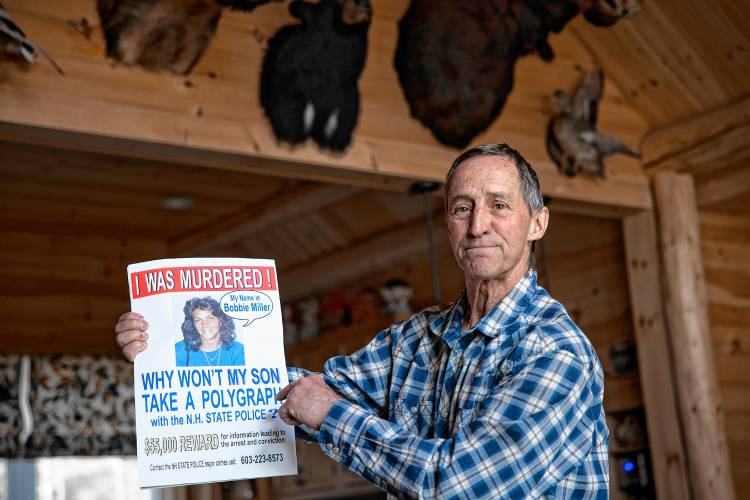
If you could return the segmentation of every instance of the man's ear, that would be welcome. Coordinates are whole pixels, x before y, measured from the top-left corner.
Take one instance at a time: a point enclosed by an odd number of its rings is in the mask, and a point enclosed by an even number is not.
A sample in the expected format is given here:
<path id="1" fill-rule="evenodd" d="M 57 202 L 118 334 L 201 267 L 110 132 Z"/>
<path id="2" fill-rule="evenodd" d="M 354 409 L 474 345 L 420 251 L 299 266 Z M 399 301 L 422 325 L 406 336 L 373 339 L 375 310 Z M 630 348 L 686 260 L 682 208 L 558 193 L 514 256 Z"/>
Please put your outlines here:
<path id="1" fill-rule="evenodd" d="M 547 207 L 541 207 L 543 208 L 531 216 L 531 221 L 528 236 L 528 241 L 536 241 L 541 239 L 545 235 L 549 220 L 549 211 Z"/>

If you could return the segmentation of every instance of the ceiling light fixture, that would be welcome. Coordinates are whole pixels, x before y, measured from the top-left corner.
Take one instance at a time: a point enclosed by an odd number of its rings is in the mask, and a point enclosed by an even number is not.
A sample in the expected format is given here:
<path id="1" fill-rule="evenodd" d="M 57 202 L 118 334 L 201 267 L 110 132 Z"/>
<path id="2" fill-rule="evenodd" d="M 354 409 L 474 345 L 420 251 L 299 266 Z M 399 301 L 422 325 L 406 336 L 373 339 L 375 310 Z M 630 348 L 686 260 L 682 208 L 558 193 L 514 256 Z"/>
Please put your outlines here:
<path id="1" fill-rule="evenodd" d="M 161 206 L 166 209 L 171 210 L 188 210 L 194 206 L 194 202 L 193 198 L 186 196 L 171 196 L 161 199 Z"/>

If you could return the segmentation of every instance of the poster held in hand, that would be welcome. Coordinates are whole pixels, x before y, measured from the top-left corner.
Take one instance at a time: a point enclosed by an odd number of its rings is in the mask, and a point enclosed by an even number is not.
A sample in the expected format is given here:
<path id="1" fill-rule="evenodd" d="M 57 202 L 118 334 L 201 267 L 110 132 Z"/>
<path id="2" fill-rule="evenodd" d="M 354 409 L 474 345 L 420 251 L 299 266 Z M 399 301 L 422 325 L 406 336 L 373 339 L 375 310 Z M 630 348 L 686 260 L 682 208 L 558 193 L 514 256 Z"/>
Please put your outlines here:
<path id="1" fill-rule="evenodd" d="M 230 258 L 189 258 L 152 261 L 128 265 L 131 309 L 148 319 L 149 346 L 135 360 L 135 393 L 139 486 L 144 487 L 169 486 L 297 474 L 293 426 L 286 425 L 278 416 L 279 403 L 274 397 L 288 382 L 283 346 L 282 319 L 274 260 Z"/>

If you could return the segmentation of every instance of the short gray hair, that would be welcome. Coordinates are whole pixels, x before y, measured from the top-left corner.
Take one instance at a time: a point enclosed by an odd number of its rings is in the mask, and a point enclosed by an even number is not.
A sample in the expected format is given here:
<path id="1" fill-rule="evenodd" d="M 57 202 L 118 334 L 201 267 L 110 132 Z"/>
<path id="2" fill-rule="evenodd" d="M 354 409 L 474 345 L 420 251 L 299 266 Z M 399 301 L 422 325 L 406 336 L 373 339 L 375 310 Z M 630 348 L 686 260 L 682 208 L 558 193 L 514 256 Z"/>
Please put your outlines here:
<path id="1" fill-rule="evenodd" d="M 445 204 L 446 214 L 448 210 L 448 199 L 451 182 L 457 168 L 465 161 L 476 156 L 496 156 L 507 159 L 513 162 L 517 169 L 521 186 L 521 192 L 530 214 L 535 214 L 544 208 L 544 200 L 537 174 L 525 158 L 516 150 L 504 143 L 499 144 L 483 144 L 470 149 L 464 152 L 455 159 L 447 173 L 445 185 Z M 529 260 L 529 269 L 535 266 L 535 242 L 532 242 Z"/>
<path id="2" fill-rule="evenodd" d="M 512 161 L 516 167 L 519 175 L 522 195 L 527 206 L 530 214 L 535 214 L 544 207 L 544 202 L 537 174 L 525 158 L 516 150 L 504 143 L 500 144 L 483 144 L 470 149 L 464 152 L 455 159 L 447 173 L 445 185 L 445 204 L 447 209 L 449 191 L 452 179 L 458 166 L 470 158 L 477 156 L 496 156 L 507 159 Z"/>

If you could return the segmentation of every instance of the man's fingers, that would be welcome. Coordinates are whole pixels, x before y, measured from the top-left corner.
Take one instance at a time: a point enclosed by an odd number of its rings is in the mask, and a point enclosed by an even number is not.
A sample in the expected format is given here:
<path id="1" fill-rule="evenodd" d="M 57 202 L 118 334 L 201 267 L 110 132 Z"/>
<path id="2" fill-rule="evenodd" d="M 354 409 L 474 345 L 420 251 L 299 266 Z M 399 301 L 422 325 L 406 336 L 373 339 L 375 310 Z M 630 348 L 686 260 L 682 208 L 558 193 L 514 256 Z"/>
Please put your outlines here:
<path id="1" fill-rule="evenodd" d="M 279 417 L 286 423 L 290 425 L 299 425 L 302 423 L 290 414 L 288 406 L 284 403 L 279 410 Z"/>
<path id="2" fill-rule="evenodd" d="M 143 316 L 140 314 L 135 312 L 129 311 L 125 313 L 124 313 L 119 317 L 118 322 L 120 322 L 129 319 L 136 319 L 143 320 Z"/>
<path id="3" fill-rule="evenodd" d="M 140 341 L 145 343 L 148 339 L 148 334 L 143 331 L 139 330 L 130 330 L 118 333 L 116 337 L 116 342 L 118 347 L 122 349 L 128 345 L 134 342 Z"/>
<path id="4" fill-rule="evenodd" d="M 289 393 L 292 389 L 301 379 L 292 382 L 286 386 L 276 395 L 276 399 L 280 401 L 285 400 L 288 396 Z"/>
<path id="5" fill-rule="evenodd" d="M 122 319 L 116 323 L 115 328 L 115 332 L 119 333 L 131 330 L 137 330 L 145 332 L 148 328 L 148 324 L 145 320 L 137 318 L 128 318 L 126 319 Z"/>
<path id="6" fill-rule="evenodd" d="M 146 348 L 147 344 L 144 342 L 136 341 L 129 344 L 122 349 L 123 354 L 127 360 L 133 362 L 136 356 Z"/>

